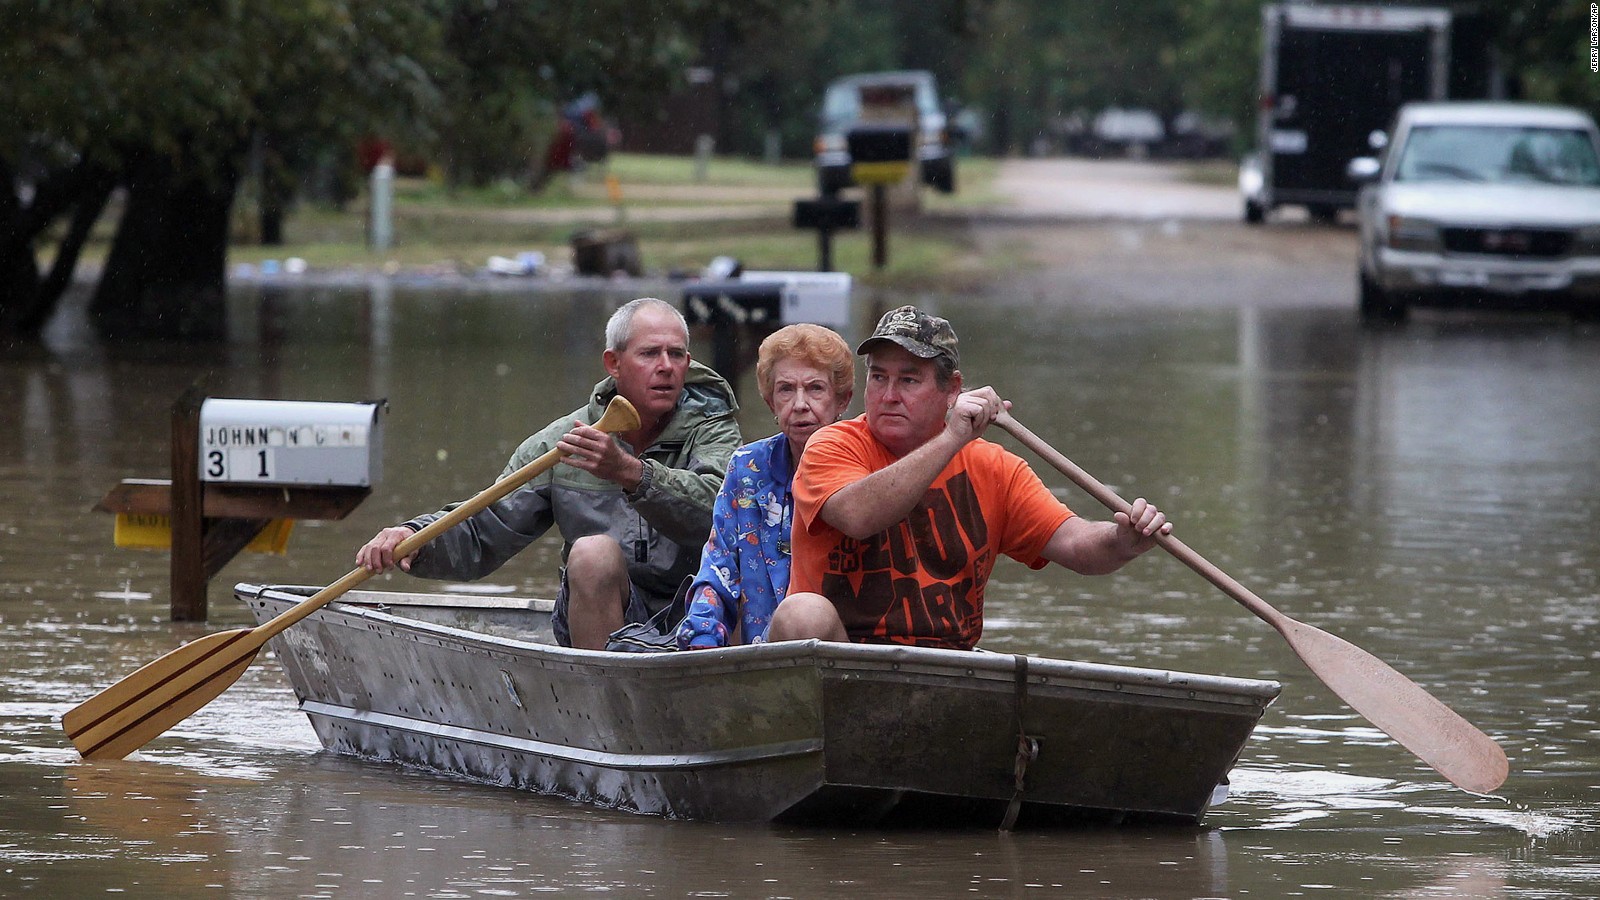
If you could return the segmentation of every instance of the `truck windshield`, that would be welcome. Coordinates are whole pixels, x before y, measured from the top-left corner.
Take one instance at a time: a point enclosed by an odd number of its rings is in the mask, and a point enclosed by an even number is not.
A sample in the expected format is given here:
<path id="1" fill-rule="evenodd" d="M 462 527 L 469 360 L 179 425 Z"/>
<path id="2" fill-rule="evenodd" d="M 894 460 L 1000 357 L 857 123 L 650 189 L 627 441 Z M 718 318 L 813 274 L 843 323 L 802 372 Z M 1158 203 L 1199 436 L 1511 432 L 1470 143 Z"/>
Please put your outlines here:
<path id="1" fill-rule="evenodd" d="M 1587 132 L 1576 129 L 1448 125 L 1417 126 L 1412 129 L 1395 172 L 1396 182 L 1461 181 L 1496 183 L 1538 183 L 1593 186 L 1600 185 L 1600 165 L 1593 142 Z"/>
<path id="2" fill-rule="evenodd" d="M 910 91 L 919 116 L 927 123 L 942 115 L 937 91 L 932 78 L 908 76 L 901 78 L 873 79 L 848 78 L 832 83 L 825 92 L 820 117 L 824 128 L 837 129 L 846 127 L 863 116 L 863 95 L 880 100 L 888 93 Z"/>

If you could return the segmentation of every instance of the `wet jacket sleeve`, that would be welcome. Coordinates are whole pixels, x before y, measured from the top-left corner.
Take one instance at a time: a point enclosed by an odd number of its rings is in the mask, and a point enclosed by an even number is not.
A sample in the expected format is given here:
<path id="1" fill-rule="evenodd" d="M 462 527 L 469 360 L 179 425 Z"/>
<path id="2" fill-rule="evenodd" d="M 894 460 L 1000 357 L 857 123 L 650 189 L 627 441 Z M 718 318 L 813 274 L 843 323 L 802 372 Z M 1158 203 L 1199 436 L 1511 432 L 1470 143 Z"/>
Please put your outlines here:
<path id="1" fill-rule="evenodd" d="M 655 459 L 643 459 L 644 475 L 637 490 L 627 495 L 628 502 L 654 529 L 675 543 L 691 548 L 704 540 L 712 525 L 712 510 L 732 453 L 741 443 L 740 431 L 733 414 L 725 414 L 706 418 L 693 428 L 684 448 L 681 466 L 673 467 Z"/>
<path id="2" fill-rule="evenodd" d="M 551 476 L 546 473 L 439 535 L 419 550 L 409 574 L 432 579 L 470 581 L 489 575 L 547 531 L 555 521 L 551 501 Z M 502 473 L 502 478 L 549 449 L 544 441 L 530 440 L 517 451 Z M 419 516 L 405 523 L 409 528 L 420 529 L 456 508 L 458 502 L 431 514 Z"/>
<path id="3" fill-rule="evenodd" d="M 735 475 L 730 471 L 715 499 L 711 534 L 702 552 L 701 566 L 689 591 L 687 612 L 675 636 L 680 649 L 699 649 L 728 646 L 732 623 L 738 619 L 739 573 L 737 523 L 732 504 Z"/>

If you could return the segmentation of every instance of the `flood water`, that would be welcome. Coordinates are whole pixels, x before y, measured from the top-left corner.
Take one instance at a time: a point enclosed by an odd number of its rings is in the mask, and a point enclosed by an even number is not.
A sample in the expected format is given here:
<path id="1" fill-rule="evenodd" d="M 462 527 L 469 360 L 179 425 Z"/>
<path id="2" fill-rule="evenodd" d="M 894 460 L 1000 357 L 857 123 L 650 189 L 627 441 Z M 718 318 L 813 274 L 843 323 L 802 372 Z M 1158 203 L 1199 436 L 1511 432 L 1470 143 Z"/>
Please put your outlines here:
<path id="1" fill-rule="evenodd" d="M 958 328 L 968 382 L 996 384 L 1022 422 L 1125 496 L 1147 495 L 1170 512 L 1184 541 L 1287 614 L 1351 640 L 1406 673 L 1503 744 L 1513 769 L 1498 797 L 1459 792 L 1327 693 L 1270 628 L 1159 550 L 1108 579 L 1001 564 L 989 589 L 985 646 L 1002 651 L 1276 680 L 1285 687 L 1233 771 L 1233 795 L 1199 827 L 997 832 L 986 823 L 887 831 L 706 825 L 639 816 L 323 754 L 275 660 L 265 653 L 234 688 L 128 761 L 82 763 L 57 724 L 62 712 L 180 642 L 252 622 L 228 590 L 234 582 L 326 583 L 351 569 L 355 549 L 378 528 L 482 489 L 525 434 L 578 405 L 598 375 L 599 332 L 622 293 L 383 285 L 237 291 L 229 341 L 212 347 L 100 347 L 65 324 L 45 348 L 0 357 L 0 824 L 0 896 L 476 897 L 588 892 L 616 896 L 1571 897 L 1600 895 L 1600 677 L 1600 528 L 1600 329 L 1536 317 L 1425 316 L 1399 329 L 1361 330 L 1350 307 L 1087 309 L 985 297 L 856 295 L 848 340 L 859 340 L 881 309 L 912 299 L 949 316 Z M 345 521 L 298 523 L 287 556 L 241 555 L 211 583 L 209 624 L 169 623 L 166 554 L 113 548 L 111 517 L 90 508 L 120 478 L 166 476 L 168 412 L 183 389 L 204 375 L 210 396 L 388 401 L 381 484 Z M 538 543 L 491 579 L 500 589 L 553 596 L 556 543 Z M 747 374 L 738 379 L 748 438 L 770 434 L 770 420 Z M 1093 502 L 1040 462 L 1040 472 L 1081 513 L 1102 517 Z"/>

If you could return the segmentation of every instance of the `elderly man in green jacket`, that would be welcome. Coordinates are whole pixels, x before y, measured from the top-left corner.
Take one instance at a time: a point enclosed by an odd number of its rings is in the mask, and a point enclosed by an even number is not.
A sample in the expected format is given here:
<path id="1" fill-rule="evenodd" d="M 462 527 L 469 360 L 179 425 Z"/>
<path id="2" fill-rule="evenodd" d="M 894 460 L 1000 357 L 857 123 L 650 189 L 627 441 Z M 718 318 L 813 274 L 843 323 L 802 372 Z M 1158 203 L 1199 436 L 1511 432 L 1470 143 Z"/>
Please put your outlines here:
<path id="1" fill-rule="evenodd" d="M 672 305 L 652 297 L 624 304 L 608 321 L 602 361 L 609 376 L 596 385 L 587 404 L 525 440 L 507 463 L 502 478 L 558 445 L 567 456 L 558 466 L 431 541 L 409 558 L 395 559 L 394 550 L 401 541 L 453 507 L 382 530 L 357 553 L 357 563 L 375 573 L 394 567 L 428 579 L 473 580 L 490 574 L 554 525 L 564 539 L 562 579 L 552 623 L 559 644 L 601 650 L 611 632 L 628 622 L 644 621 L 671 602 L 684 577 L 694 574 L 711 524 L 712 508 L 732 452 L 742 442 L 735 415 L 738 406 L 732 388 L 719 374 L 690 359 L 687 325 Z M 613 436 L 592 427 L 612 397 L 619 394 L 633 404 L 642 419 L 640 429 Z"/>

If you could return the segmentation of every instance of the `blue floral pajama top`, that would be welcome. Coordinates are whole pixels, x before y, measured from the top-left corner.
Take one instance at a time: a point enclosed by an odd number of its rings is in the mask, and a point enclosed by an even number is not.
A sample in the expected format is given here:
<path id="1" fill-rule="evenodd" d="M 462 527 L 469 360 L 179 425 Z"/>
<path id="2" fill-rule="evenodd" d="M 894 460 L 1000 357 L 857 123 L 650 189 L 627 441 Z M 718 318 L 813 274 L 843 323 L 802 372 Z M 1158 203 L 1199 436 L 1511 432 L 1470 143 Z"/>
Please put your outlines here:
<path id="1" fill-rule="evenodd" d="M 728 646 L 736 622 L 741 643 L 764 642 L 774 609 L 787 592 L 790 575 L 790 532 L 793 515 L 793 463 L 787 437 L 781 433 L 744 445 L 733 453 L 725 479 L 714 503 L 711 534 L 702 553 L 701 565 L 689 592 L 687 613 L 676 634 L 678 646 L 684 649 Z"/>

